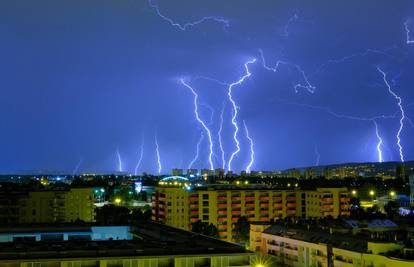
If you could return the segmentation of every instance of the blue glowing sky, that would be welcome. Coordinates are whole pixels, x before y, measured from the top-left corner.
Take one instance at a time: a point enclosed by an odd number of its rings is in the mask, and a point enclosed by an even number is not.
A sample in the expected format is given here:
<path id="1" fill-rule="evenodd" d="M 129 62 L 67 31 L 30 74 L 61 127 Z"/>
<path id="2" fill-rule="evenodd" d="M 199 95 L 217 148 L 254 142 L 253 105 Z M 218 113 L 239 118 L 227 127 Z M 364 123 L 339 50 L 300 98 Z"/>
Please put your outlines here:
<path id="1" fill-rule="evenodd" d="M 250 73 L 246 78 L 232 88 L 232 98 L 238 108 L 234 121 L 239 127 L 237 138 L 240 144 L 240 152 L 235 154 L 230 168 L 237 171 L 246 169 L 251 159 L 249 140 L 246 136 L 243 120 L 254 143 L 254 159 L 251 170 L 274 170 L 308 165 L 379 160 L 378 140 L 373 117 L 378 126 L 378 133 L 384 142 L 379 146 L 384 161 L 401 160 L 397 138 L 402 114 L 396 97 L 388 90 L 380 70 L 384 72 L 391 90 L 400 98 L 405 117 L 400 134 L 402 154 L 405 160 L 414 160 L 414 128 L 410 120 L 414 115 L 414 41 L 414 1 L 381 1 L 272 1 L 222 0 L 200 1 L 188 0 L 160 1 L 133 0 L 47 1 L 13 0 L 0 2 L 0 173 L 34 170 L 113 172 L 120 169 L 119 162 L 121 158 L 123 171 L 158 173 L 155 136 L 158 142 L 161 173 L 167 173 L 174 167 L 187 168 L 194 159 L 199 139 L 199 157 L 192 163 L 195 168 L 221 167 L 223 162 L 218 135 L 221 111 L 224 105 L 223 122 L 221 129 L 225 168 L 236 149 L 232 119 L 234 112 L 232 103 L 228 97 L 228 87 Z M 211 133 L 211 154 L 208 132 L 193 113 L 196 94 L 199 116 Z M 246 70 L 244 64 L 255 60 Z M 193 88 L 195 95 L 185 84 Z"/>

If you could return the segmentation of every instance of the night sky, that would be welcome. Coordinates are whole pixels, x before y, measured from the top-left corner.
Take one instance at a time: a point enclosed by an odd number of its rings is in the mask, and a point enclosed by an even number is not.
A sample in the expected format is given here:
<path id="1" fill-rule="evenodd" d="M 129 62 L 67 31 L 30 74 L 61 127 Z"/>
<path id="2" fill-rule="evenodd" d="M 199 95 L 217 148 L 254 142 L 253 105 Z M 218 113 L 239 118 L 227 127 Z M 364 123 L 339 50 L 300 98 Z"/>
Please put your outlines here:
<path id="1" fill-rule="evenodd" d="M 233 159 L 231 169 L 238 171 L 246 169 L 250 159 L 250 144 L 243 125 L 244 121 L 254 142 L 255 158 L 251 170 L 275 170 L 293 167 L 349 162 L 379 161 L 375 123 L 383 142 L 379 147 L 384 161 L 401 161 L 397 139 L 402 113 L 395 98 L 388 89 L 379 70 L 384 72 L 391 89 L 401 100 L 405 117 L 400 135 L 404 160 L 414 159 L 414 128 L 409 120 L 414 116 L 414 43 L 408 42 L 414 39 L 414 2 L 409 0 L 390 1 L 380 0 L 324 1 L 170 0 L 149 1 L 141 0 L 36 1 L 6 0 L 0 2 L 0 173 L 11 173 L 35 170 L 74 172 L 112 172 L 120 170 L 118 152 L 122 163 L 122 171 L 158 173 L 155 137 L 157 138 L 163 174 L 174 168 L 187 168 L 196 154 L 197 143 L 203 135 L 198 158 L 193 163 L 194 168 L 210 168 L 208 133 L 196 118 L 194 111 L 194 94 L 184 83 L 193 88 L 197 98 L 199 116 L 211 133 L 213 151 L 212 160 L 213 168 L 222 167 L 222 156 L 219 146 L 220 115 L 223 107 L 222 141 L 227 169 L 230 156 L 235 150 L 232 102 L 228 99 L 228 86 L 247 75 L 244 63 L 257 60 L 247 66 L 251 75 L 232 88 L 232 97 L 239 108 L 235 120 L 239 128 L 240 151 Z"/>

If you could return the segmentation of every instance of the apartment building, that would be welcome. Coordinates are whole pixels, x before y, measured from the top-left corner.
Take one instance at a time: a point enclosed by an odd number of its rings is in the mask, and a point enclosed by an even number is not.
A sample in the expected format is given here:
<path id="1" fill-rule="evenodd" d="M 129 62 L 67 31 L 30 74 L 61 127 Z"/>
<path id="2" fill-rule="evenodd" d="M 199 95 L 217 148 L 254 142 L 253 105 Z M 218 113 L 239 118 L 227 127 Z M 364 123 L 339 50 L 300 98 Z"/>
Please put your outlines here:
<path id="1" fill-rule="evenodd" d="M 368 266 L 372 267 L 387 266 L 399 266 L 404 267 L 413 266 L 414 262 L 413 254 L 414 249 L 406 248 L 400 243 L 382 240 L 377 240 L 355 235 L 323 231 L 317 228 L 307 229 L 306 227 L 292 226 L 287 226 L 275 224 L 267 227 L 260 223 L 258 224 L 251 224 L 250 233 L 250 239 L 251 249 L 273 257 L 275 262 L 282 266 L 345 266 L 349 267 L 354 266 Z"/>
<path id="2" fill-rule="evenodd" d="M 233 224 L 237 222 L 241 216 L 246 216 L 249 222 L 265 222 L 288 217 L 315 217 L 319 218 L 329 216 L 336 217 L 349 215 L 348 192 L 346 188 L 328 188 L 304 191 L 296 188 L 274 189 L 254 185 L 232 186 L 214 185 L 190 189 L 187 182 L 181 179 L 180 181 L 161 181 L 153 197 L 152 219 L 166 224 L 175 227 L 187 230 L 191 230 L 191 224 L 200 221 L 215 225 L 218 229 L 220 239 L 233 240 Z M 307 196 L 312 199 L 308 204 Z"/>
<path id="3" fill-rule="evenodd" d="M 6 192 L 1 194 L 0 199 L 0 210 L 4 211 L 0 217 L 2 223 L 43 223 L 66 222 L 74 222 L 78 220 L 86 222 L 95 222 L 94 203 L 93 188 L 72 188 L 70 189 L 65 189 L 47 190 L 10 194 Z M 13 196 L 10 201 L 7 201 L 8 194 Z"/>

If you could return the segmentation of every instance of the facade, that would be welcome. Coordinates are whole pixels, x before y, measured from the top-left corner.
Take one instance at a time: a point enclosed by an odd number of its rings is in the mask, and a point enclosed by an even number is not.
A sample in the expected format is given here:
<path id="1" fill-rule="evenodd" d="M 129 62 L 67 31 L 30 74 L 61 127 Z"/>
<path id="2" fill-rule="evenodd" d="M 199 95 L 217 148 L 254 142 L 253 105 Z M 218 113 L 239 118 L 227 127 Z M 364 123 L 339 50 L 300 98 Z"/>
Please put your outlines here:
<path id="1" fill-rule="evenodd" d="M 246 216 L 249 222 L 259 221 L 264 222 L 289 217 L 313 217 L 317 218 L 331 216 L 335 218 L 349 215 L 348 193 L 346 188 L 327 188 L 307 191 L 292 189 L 277 189 L 261 188 L 253 186 L 243 186 L 237 187 L 231 186 L 203 187 L 191 190 L 184 189 L 178 182 L 175 187 L 173 183 L 160 185 L 153 196 L 153 202 L 152 219 L 166 224 L 175 227 L 187 230 L 191 230 L 191 224 L 200 221 L 215 225 L 218 229 L 219 237 L 229 241 L 233 240 L 233 224 L 237 222 L 241 216 Z M 311 201 L 307 201 L 307 197 L 311 197 Z"/>
<path id="2" fill-rule="evenodd" d="M 61 190 L 35 191 L 24 193 L 12 194 L 6 193 L 2 193 L 0 205 L 0 210 L 6 211 L 0 217 L 2 223 L 43 223 L 66 222 L 74 222 L 78 220 L 86 222 L 95 222 L 94 203 L 94 197 L 92 188 L 73 188 L 66 190 Z M 10 195 L 14 196 L 9 201 L 5 201 Z"/>
<path id="3" fill-rule="evenodd" d="M 136 238 L 132 240 L 110 240 L 106 241 L 84 240 L 80 242 L 76 240 L 59 241 L 49 240 L 32 243 L 16 241 L 12 243 L 0 243 L 0 267 L 79 267 L 83 266 L 90 267 L 250 267 L 255 260 L 255 254 L 248 251 L 237 245 L 158 224 L 149 223 L 130 228 Z"/>
<path id="4" fill-rule="evenodd" d="M 275 261 L 282 266 L 345 266 L 349 267 L 354 266 L 368 266 L 372 267 L 383 266 L 397 266 L 406 267 L 414 265 L 414 260 L 409 260 L 413 255 L 413 249 L 405 249 L 402 244 L 385 241 L 375 241 L 358 236 L 340 234 L 323 232 L 317 229 L 307 229 L 275 225 L 269 226 L 263 231 L 263 225 L 252 224 L 250 229 L 251 239 L 254 238 L 254 245 L 253 250 L 274 257 Z M 386 253 L 398 251 L 398 256 L 385 256 Z M 401 257 L 403 255 L 408 257 Z"/>

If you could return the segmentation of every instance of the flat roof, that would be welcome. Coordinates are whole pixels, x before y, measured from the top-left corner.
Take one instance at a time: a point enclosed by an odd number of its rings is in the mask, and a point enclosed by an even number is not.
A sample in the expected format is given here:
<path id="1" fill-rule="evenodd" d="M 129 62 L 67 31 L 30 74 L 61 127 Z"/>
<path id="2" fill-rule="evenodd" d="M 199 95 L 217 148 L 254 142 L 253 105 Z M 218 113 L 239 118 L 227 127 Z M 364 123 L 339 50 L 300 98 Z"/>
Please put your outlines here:
<path id="1" fill-rule="evenodd" d="M 85 240 L 59 241 L 41 241 L 35 242 L 20 241 L 0 244 L 0 260 L 18 260 L 41 259 L 59 259 L 68 258 L 123 257 L 156 256 L 179 255 L 191 255 L 206 254 L 210 255 L 221 254 L 251 254 L 245 248 L 238 245 L 190 232 L 151 222 L 137 225 L 131 227 L 134 240 L 83 241 Z"/>

